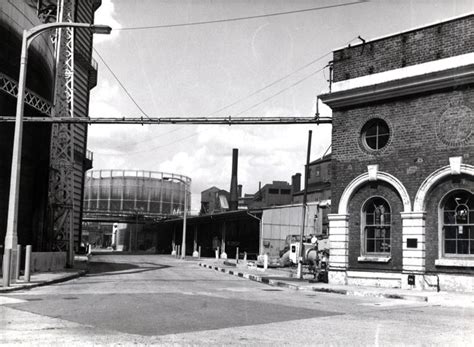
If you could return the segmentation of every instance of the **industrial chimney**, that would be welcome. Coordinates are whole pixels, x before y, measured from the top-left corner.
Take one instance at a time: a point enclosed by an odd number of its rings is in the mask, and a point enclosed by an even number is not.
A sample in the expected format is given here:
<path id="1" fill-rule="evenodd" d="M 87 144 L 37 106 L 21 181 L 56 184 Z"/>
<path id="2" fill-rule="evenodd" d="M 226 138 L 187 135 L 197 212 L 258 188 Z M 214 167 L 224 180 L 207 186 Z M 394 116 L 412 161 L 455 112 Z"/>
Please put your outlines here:
<path id="1" fill-rule="evenodd" d="M 237 180 L 238 158 L 238 149 L 234 148 L 233 150 L 232 161 L 232 174 L 231 178 L 230 195 L 229 210 L 237 210 L 238 208 L 238 184 Z"/>
<path id="2" fill-rule="evenodd" d="M 239 184 L 238 187 L 238 198 L 241 198 L 242 196 L 242 188 L 243 188 L 242 184 Z"/>
<path id="3" fill-rule="evenodd" d="M 296 174 L 292 176 L 292 185 L 293 193 L 299 192 L 301 189 L 301 175 L 300 173 L 296 173 Z"/>

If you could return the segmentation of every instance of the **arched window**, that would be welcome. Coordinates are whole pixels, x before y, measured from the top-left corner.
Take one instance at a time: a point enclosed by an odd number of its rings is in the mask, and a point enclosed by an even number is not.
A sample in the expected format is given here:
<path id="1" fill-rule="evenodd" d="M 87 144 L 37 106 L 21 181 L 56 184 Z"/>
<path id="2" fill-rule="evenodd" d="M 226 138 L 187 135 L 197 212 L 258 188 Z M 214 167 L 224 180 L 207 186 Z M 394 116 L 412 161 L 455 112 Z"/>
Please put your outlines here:
<path id="1" fill-rule="evenodd" d="M 444 201 L 444 205 L 441 210 L 442 216 L 443 255 L 474 255 L 474 195 L 468 191 L 462 190 L 458 190 L 449 194 Z"/>
<path id="2" fill-rule="evenodd" d="M 363 230 L 362 251 L 367 255 L 382 255 L 386 256 L 390 254 L 391 246 L 391 216 L 390 207 L 386 200 L 380 197 L 373 197 L 366 202 L 362 211 L 362 224 Z"/>

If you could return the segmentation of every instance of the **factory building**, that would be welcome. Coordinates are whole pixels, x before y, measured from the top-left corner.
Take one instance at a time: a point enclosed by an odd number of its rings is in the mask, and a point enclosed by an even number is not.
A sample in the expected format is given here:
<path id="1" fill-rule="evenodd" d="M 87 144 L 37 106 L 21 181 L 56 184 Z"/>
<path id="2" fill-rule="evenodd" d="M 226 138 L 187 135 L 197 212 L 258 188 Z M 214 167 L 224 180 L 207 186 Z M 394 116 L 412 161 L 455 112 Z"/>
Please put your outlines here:
<path id="1" fill-rule="evenodd" d="M 82 189 L 85 170 L 91 167 L 91 155 L 86 151 L 87 139 L 87 125 L 75 125 L 67 128 L 67 136 L 58 136 L 59 127 L 55 125 L 25 123 L 23 131 L 23 146 L 21 156 L 21 169 L 18 226 L 18 243 L 24 245 L 31 244 L 34 251 L 64 251 L 68 248 L 69 226 L 73 225 L 74 246 L 77 248 L 81 230 Z M 49 30 L 33 40 L 28 50 L 28 64 L 26 84 L 25 116 L 51 117 L 55 114 L 61 115 L 55 107 L 60 103 L 54 101 L 60 93 L 72 92 L 67 98 L 73 100 L 74 108 L 68 108 L 68 116 L 81 117 L 88 117 L 89 91 L 95 86 L 97 79 L 97 65 L 92 59 L 92 47 L 93 35 L 91 30 L 76 30 L 65 42 L 55 30 Z M 47 23 L 56 22 L 58 15 L 58 9 L 62 8 L 60 20 L 87 23 L 94 23 L 94 13 L 101 4 L 101 0 L 61 1 L 48 0 L 36 1 L 17 0 L 0 2 L 0 106 L 0 113 L 5 116 L 15 116 L 22 35 L 23 30 Z M 1 123 L 0 128 L 0 150 L 2 154 L 0 162 L 0 244 L 2 249 L 6 230 L 14 129 L 14 123 Z M 67 204 L 58 203 L 58 187 L 64 183 L 58 165 L 60 159 L 57 154 L 62 151 L 71 158 L 67 196 L 71 198 Z M 73 73 L 68 75 L 68 88 L 63 83 L 64 81 L 60 75 L 63 65 L 57 64 L 58 46 L 69 43 L 68 52 L 61 50 L 62 56 L 69 55 Z M 64 220 L 72 222 L 65 225 L 59 225 Z"/>
<path id="2" fill-rule="evenodd" d="M 474 15 L 470 14 L 430 25 L 338 49 L 333 52 L 332 71 L 330 90 L 318 97 L 333 110 L 331 199 L 333 213 L 329 215 L 330 259 L 329 281 L 337 284 L 370 285 L 413 289 L 473 291 L 474 285 L 474 24 Z"/>

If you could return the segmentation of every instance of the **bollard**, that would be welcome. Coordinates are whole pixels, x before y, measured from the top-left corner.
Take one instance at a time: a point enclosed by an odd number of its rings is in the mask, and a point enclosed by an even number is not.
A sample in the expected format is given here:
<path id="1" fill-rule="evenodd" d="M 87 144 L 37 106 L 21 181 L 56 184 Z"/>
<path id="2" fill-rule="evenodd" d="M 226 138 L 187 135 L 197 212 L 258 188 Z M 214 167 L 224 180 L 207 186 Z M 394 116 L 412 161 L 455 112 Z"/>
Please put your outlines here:
<path id="1" fill-rule="evenodd" d="M 268 267 L 268 254 L 264 254 L 264 269 L 265 271 Z"/>
<path id="2" fill-rule="evenodd" d="M 26 247 L 25 262 L 25 268 L 24 279 L 26 282 L 30 282 L 30 278 L 31 260 L 31 255 L 32 247 L 31 245 L 27 245 Z"/>
<path id="3" fill-rule="evenodd" d="M 172 256 L 176 256 L 177 252 L 176 251 L 177 246 L 173 246 L 171 254 Z"/>
<path id="4" fill-rule="evenodd" d="M 218 247 L 215 251 L 215 256 L 216 260 L 219 259 L 219 249 Z"/>
<path id="5" fill-rule="evenodd" d="M 4 250 L 3 263 L 3 287 L 9 287 L 10 285 L 10 271 L 11 253 L 11 249 L 6 249 Z"/>
<path id="6" fill-rule="evenodd" d="M 198 249 L 198 257 L 200 260 L 201 256 L 201 246 L 199 246 Z"/>
<path id="7" fill-rule="evenodd" d="M 17 244 L 17 259 L 15 271 L 14 276 L 15 280 L 18 280 L 20 277 L 21 258 L 21 245 L 19 244 Z"/>
<path id="8" fill-rule="evenodd" d="M 247 252 L 244 252 L 244 256 L 243 261 L 246 262 L 247 260 Z"/>
<path id="9" fill-rule="evenodd" d="M 90 255 L 92 252 L 92 246 L 93 245 L 89 244 L 88 245 L 87 255 Z"/>
<path id="10" fill-rule="evenodd" d="M 236 247 L 236 265 L 238 263 L 239 259 L 239 247 Z"/>

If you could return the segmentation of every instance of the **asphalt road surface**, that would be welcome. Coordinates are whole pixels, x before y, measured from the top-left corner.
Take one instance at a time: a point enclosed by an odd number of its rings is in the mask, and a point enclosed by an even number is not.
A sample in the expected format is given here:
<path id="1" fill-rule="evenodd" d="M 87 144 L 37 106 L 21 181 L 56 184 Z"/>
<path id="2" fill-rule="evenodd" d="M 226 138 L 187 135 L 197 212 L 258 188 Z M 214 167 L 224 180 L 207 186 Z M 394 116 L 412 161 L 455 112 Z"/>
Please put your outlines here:
<path id="1" fill-rule="evenodd" d="M 0 296 L 0 344 L 71 345 L 129 345 L 133 344 L 186 345 L 381 345 L 474 345 L 474 312 L 473 308 L 435 306 L 424 303 L 399 300 L 345 296 L 341 295 L 299 291 L 273 287 L 200 267 L 193 261 L 180 261 L 168 256 L 146 255 L 102 255 L 93 257 L 90 274 L 68 282 Z"/>

